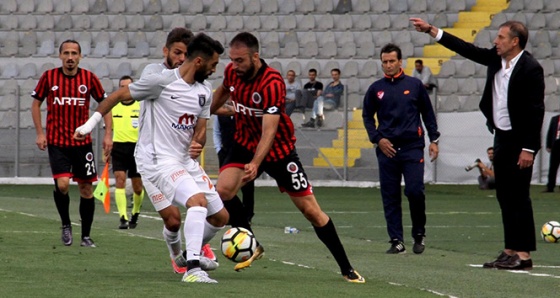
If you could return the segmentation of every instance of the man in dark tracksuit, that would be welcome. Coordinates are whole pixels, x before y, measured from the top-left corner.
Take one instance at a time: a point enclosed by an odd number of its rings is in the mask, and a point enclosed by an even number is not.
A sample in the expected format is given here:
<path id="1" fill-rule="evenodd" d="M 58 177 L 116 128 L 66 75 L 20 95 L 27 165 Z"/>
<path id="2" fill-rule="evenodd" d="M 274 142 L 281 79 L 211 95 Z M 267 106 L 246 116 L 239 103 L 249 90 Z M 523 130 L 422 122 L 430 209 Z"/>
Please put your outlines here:
<path id="1" fill-rule="evenodd" d="M 409 76 L 405 75 L 402 69 L 402 55 L 399 47 L 391 43 L 382 48 L 381 55 L 382 67 L 386 77 L 373 83 L 369 88 L 364 98 L 363 119 L 370 141 L 377 145 L 376 150 L 379 166 L 381 193 L 391 246 L 387 253 L 396 254 L 405 252 L 403 233 L 401 199 L 401 177 L 404 177 L 405 185 L 404 192 L 408 199 L 412 222 L 412 236 L 414 240 L 413 252 L 419 254 L 424 251 L 425 226 L 426 222 L 424 184 L 424 150 L 425 144 L 422 124 L 423 120 L 431 142 L 429 148 L 430 155 L 432 162 L 437 158 L 439 150 L 437 145 L 440 134 L 437 129 L 436 118 L 428 95 L 425 88 L 420 80 Z M 376 125 L 374 117 L 376 113 L 379 125 Z"/>
<path id="2" fill-rule="evenodd" d="M 546 149 L 550 154 L 549 164 L 548 181 L 546 187 L 545 192 L 554 192 L 554 188 L 556 184 L 557 173 L 560 163 L 560 115 L 557 115 L 551 118 L 549 127 L 547 132 L 546 139 Z"/>

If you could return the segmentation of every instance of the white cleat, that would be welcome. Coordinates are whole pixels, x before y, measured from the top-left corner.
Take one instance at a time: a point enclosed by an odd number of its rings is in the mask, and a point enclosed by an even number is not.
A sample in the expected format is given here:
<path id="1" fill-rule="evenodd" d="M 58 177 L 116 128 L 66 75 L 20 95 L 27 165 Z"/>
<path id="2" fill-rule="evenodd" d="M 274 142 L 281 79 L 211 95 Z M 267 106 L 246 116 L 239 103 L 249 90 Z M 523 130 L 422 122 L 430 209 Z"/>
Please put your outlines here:
<path id="1" fill-rule="evenodd" d="M 198 283 L 218 283 L 217 281 L 209 277 L 207 273 L 200 268 L 195 268 L 188 270 L 184 275 L 181 282 Z"/>
<path id="2" fill-rule="evenodd" d="M 215 270 L 219 267 L 219 263 L 216 261 L 215 261 L 203 256 L 200 256 L 200 268 L 205 271 L 210 271 Z"/>

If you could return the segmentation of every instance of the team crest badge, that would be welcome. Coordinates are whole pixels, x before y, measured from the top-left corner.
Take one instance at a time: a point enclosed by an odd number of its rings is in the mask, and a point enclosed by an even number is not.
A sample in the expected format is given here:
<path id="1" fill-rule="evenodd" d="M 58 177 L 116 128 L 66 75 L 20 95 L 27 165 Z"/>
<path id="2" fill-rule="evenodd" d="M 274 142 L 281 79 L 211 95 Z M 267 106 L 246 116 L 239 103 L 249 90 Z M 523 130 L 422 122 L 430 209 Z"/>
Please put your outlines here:
<path id="1" fill-rule="evenodd" d="M 232 86 L 230 86 L 229 89 L 230 92 L 234 92 L 235 88 Z"/>
<path id="2" fill-rule="evenodd" d="M 199 104 L 202 108 L 204 106 L 206 102 L 206 98 L 204 94 L 199 94 Z"/>
<path id="3" fill-rule="evenodd" d="M 294 162 L 290 162 L 287 166 L 287 171 L 291 173 L 295 173 L 298 172 L 299 168 L 297 164 Z"/>
<path id="4" fill-rule="evenodd" d="M 92 152 L 88 152 L 85 157 L 88 162 L 94 161 L 93 160 L 93 154 Z"/>
<path id="5" fill-rule="evenodd" d="M 381 100 L 382 99 L 384 95 L 384 91 L 378 91 L 377 93 L 377 97 Z"/>
<path id="6" fill-rule="evenodd" d="M 252 101 L 256 104 L 260 104 L 262 100 L 262 98 L 259 93 L 255 92 L 252 95 Z"/>
<path id="7" fill-rule="evenodd" d="M 80 85 L 78 88 L 78 90 L 81 94 L 85 94 L 88 90 L 87 86 L 84 85 Z"/>

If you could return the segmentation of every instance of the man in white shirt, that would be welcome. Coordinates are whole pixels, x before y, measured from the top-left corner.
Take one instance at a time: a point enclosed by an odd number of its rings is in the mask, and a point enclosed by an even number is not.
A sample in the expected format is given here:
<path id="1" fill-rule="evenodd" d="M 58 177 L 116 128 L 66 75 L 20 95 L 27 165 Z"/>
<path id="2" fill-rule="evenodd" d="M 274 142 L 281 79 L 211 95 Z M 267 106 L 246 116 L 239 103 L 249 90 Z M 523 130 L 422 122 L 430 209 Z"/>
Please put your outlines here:
<path id="1" fill-rule="evenodd" d="M 188 270 L 184 275 L 182 282 L 218 283 L 200 268 L 208 266 L 200 255 L 202 244 L 208 242 L 227 223 L 229 216 L 219 196 L 209 178 L 196 160 L 200 154 L 206 141 L 206 123 L 210 116 L 210 108 L 212 97 L 212 85 L 204 80 L 214 72 L 220 55 L 224 50 L 221 44 L 201 32 L 192 39 L 187 48 L 187 59 L 179 68 L 146 74 L 136 82 L 113 93 L 103 105 L 99 105 L 96 111 L 85 124 L 77 128 L 74 137 L 79 140 L 92 131 L 103 114 L 107 113 L 118 102 L 132 99 L 143 101 L 143 108 L 140 118 L 139 137 L 135 153 L 135 157 L 139 173 L 164 194 L 160 199 L 168 207 L 158 211 L 164 220 L 171 218 L 177 220 L 170 203 L 187 207 L 187 212 L 184 224 L 184 233 L 186 241 L 186 252 L 177 256 L 176 261 L 184 261 Z"/>
<path id="2" fill-rule="evenodd" d="M 435 86 L 436 88 L 437 84 L 435 79 L 432 74 L 431 70 L 428 66 L 424 66 L 423 64 L 423 60 L 419 59 L 418 59 L 416 60 L 415 61 L 415 68 L 413 72 L 412 76 L 421 80 L 427 90 L 432 90 Z"/>

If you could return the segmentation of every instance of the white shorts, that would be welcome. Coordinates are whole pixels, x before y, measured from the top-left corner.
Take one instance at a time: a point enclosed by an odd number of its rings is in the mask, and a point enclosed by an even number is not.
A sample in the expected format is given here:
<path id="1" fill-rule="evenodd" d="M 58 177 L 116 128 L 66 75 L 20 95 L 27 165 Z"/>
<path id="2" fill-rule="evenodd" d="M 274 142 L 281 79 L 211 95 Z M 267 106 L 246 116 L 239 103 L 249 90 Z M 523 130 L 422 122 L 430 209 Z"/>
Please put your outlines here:
<path id="1" fill-rule="evenodd" d="M 156 211 L 160 211 L 172 205 L 181 206 L 185 207 L 187 199 L 198 193 L 202 193 L 206 196 L 207 203 L 208 217 L 223 209 L 223 203 L 210 179 L 196 160 L 190 159 L 182 164 L 175 161 L 171 163 L 160 162 L 155 165 L 142 161 L 137 160 L 138 171 L 142 176 L 143 183 L 147 193 Z M 189 192 L 180 196 L 175 195 L 178 184 L 187 184 Z"/>

